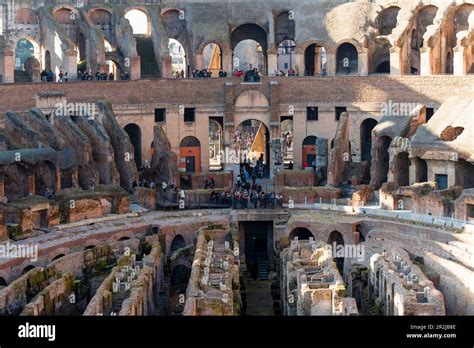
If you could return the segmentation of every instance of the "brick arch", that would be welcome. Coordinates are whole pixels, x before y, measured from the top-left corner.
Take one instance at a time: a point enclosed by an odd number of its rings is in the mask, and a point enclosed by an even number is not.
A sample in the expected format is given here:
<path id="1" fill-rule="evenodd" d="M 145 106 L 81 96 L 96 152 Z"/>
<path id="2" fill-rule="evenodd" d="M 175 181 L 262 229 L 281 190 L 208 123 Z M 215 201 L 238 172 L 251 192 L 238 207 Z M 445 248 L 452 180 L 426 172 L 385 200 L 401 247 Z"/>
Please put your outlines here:
<path id="1" fill-rule="evenodd" d="M 49 263 L 50 262 L 52 262 L 57 256 L 62 255 L 66 256 L 67 255 L 71 253 L 71 248 L 61 247 L 57 249 L 56 249 L 48 254 Z"/>
<path id="2" fill-rule="evenodd" d="M 93 20 L 93 16 L 95 12 L 107 12 L 110 17 L 110 24 L 113 24 L 114 20 L 114 14 L 113 10 L 107 7 L 103 6 L 95 6 L 87 11 L 87 15 L 92 22 Z M 94 25 L 97 25 L 97 23 L 93 22 Z"/>
<path id="3" fill-rule="evenodd" d="M 35 25 L 39 24 L 39 19 L 35 11 L 31 9 L 27 8 L 20 8 L 15 12 L 14 23 L 15 24 L 31 25 Z"/>
<path id="4" fill-rule="evenodd" d="M 314 44 L 314 45 L 323 47 L 326 51 L 326 53 L 334 53 L 337 46 L 333 46 L 329 43 L 322 42 L 321 40 L 312 39 L 303 42 L 299 44 L 294 40 L 296 44 L 295 53 L 300 54 L 304 54 L 307 48 Z"/>
<path id="5" fill-rule="evenodd" d="M 228 53 L 229 49 L 228 45 L 224 44 L 221 40 L 213 39 L 209 39 L 202 42 L 201 42 L 195 52 L 196 55 L 203 54 L 203 51 L 206 46 L 210 44 L 215 44 L 220 48 L 222 56 L 223 55 L 226 53 Z"/>
<path id="6" fill-rule="evenodd" d="M 287 225 L 284 235 L 289 238 L 292 231 L 298 228 L 304 228 L 308 230 L 312 233 L 314 237 L 316 242 L 319 241 L 327 242 L 330 235 L 332 231 L 338 231 L 342 236 L 345 244 L 350 244 L 354 242 L 354 238 L 352 230 L 348 231 L 345 227 L 337 223 L 330 225 L 324 226 L 320 229 L 312 223 L 301 221 L 297 221 Z"/>
<path id="7" fill-rule="evenodd" d="M 175 230 L 173 230 L 173 232 L 166 233 L 166 245 L 165 252 L 166 250 L 166 255 L 171 255 L 171 246 L 172 242 L 176 236 L 180 235 L 184 238 L 185 244 L 185 245 L 189 245 L 193 243 L 194 233 L 194 232 L 186 230 L 181 231 Z"/>

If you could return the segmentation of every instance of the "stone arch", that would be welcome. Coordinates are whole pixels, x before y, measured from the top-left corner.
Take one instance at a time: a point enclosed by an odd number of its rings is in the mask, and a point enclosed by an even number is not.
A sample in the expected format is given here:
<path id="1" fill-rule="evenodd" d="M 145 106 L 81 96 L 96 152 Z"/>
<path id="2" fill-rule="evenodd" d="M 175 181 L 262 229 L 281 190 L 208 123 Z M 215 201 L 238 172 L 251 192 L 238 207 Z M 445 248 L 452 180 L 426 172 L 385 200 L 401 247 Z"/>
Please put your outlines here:
<path id="1" fill-rule="evenodd" d="M 35 25 L 39 24 L 39 20 L 37 15 L 35 11 L 31 9 L 27 8 L 21 8 L 15 12 L 14 23 L 14 24 L 31 25 Z"/>
<path id="2" fill-rule="evenodd" d="M 397 6 L 391 6 L 386 8 L 381 11 L 378 17 L 378 31 L 379 35 L 384 36 L 390 35 L 397 24 L 397 20 L 398 14 L 401 8 Z"/>
<path id="3" fill-rule="evenodd" d="M 325 47 L 319 42 L 312 42 L 307 44 L 304 49 L 304 76 L 310 76 L 327 75 L 327 70 L 326 66 L 327 64 L 327 51 Z"/>
<path id="4" fill-rule="evenodd" d="M 258 63 L 263 69 L 262 74 L 265 75 L 267 71 L 268 42 L 267 33 L 262 27 L 256 24 L 252 23 L 245 23 L 233 29 L 231 33 L 231 45 L 233 52 L 233 60 L 234 62 L 235 51 L 239 43 L 245 40 L 251 40 L 257 42 L 257 52 L 258 50 L 258 44 L 261 48 L 261 54 L 260 59 L 264 60 L 263 64 Z"/>
<path id="5" fill-rule="evenodd" d="M 56 183 L 56 167 L 52 162 L 48 161 L 44 161 L 39 163 L 35 166 L 34 172 L 35 180 L 35 194 L 43 196 L 45 195 L 48 189 L 56 191 L 57 190 Z"/>
<path id="6" fill-rule="evenodd" d="M 369 73 L 390 74 L 390 49 L 392 46 L 388 39 L 380 38 L 373 41 L 371 47 L 370 52 L 370 56 Z"/>
<path id="7" fill-rule="evenodd" d="M 180 145 L 180 155 L 179 170 L 189 173 L 199 173 L 201 170 L 201 144 L 198 138 L 191 136 L 187 136 L 181 140 Z"/>
<path id="8" fill-rule="evenodd" d="M 8 285 L 7 280 L 2 277 L 0 277 L 0 288 L 3 287 L 9 286 Z"/>
<path id="9" fill-rule="evenodd" d="M 178 235 L 175 235 L 170 245 L 170 254 L 177 250 L 185 247 L 186 246 L 186 242 L 184 237 L 180 234 L 176 234 Z"/>
<path id="10" fill-rule="evenodd" d="M 128 20 L 133 31 L 133 35 L 149 35 L 151 31 L 151 26 L 149 13 L 145 8 L 141 7 L 129 7 L 124 12 L 124 17 Z"/>
<path id="11" fill-rule="evenodd" d="M 316 142 L 318 138 L 315 136 L 311 135 L 306 137 L 305 137 L 302 143 L 302 163 L 307 162 L 310 167 L 315 159 L 316 161 Z"/>
<path id="12" fill-rule="evenodd" d="M 65 256 L 65 254 L 61 253 L 57 255 L 51 259 L 51 261 L 55 261 Z"/>
<path id="13" fill-rule="evenodd" d="M 224 69 L 223 65 L 224 53 L 223 45 L 217 40 L 207 40 L 201 43 L 196 52 L 196 55 L 202 56 L 202 68 L 206 69 L 212 73 L 212 77 L 219 77 L 219 72 Z"/>
<path id="14" fill-rule="evenodd" d="M 130 139 L 131 144 L 133 145 L 134 151 L 134 158 L 138 169 L 139 168 L 140 168 L 142 164 L 142 154 L 141 150 L 142 146 L 142 133 L 141 129 L 137 124 L 133 123 L 128 123 L 124 128 L 124 129 L 127 133 Z"/>
<path id="15" fill-rule="evenodd" d="M 371 150 L 372 152 L 372 131 L 378 123 L 375 119 L 371 118 L 367 118 L 361 123 L 360 128 L 360 135 L 361 157 L 361 161 L 367 161 L 370 163 L 372 159 Z"/>
<path id="16" fill-rule="evenodd" d="M 31 265 L 28 265 L 22 269 L 22 271 L 21 275 L 23 275 L 30 271 L 31 270 L 37 267 L 34 267 L 36 266 L 29 264 Z"/>
<path id="17" fill-rule="evenodd" d="M 298 237 L 299 240 L 309 240 L 310 237 L 314 238 L 314 236 L 312 232 L 308 229 L 304 227 L 298 227 L 296 228 L 295 228 L 290 232 L 289 239 L 292 240 L 296 237 Z"/>
<path id="18" fill-rule="evenodd" d="M 26 168 L 22 164 L 18 163 L 12 163 L 6 167 L 4 177 L 4 193 L 8 200 L 12 201 L 17 199 L 28 195 L 28 176 Z"/>
<path id="19" fill-rule="evenodd" d="M 187 50 L 188 38 L 186 26 L 186 21 L 183 17 L 182 9 L 172 8 L 166 8 L 161 11 L 161 16 L 163 24 L 167 32 L 169 38 L 175 39 L 181 43 Z"/>
<path id="20" fill-rule="evenodd" d="M 353 43 L 349 42 L 342 42 L 338 47 L 336 53 L 336 74 L 345 74 L 347 75 L 352 74 L 357 74 L 359 70 L 358 67 L 358 51 L 356 47 Z"/>
<path id="21" fill-rule="evenodd" d="M 48 71 L 52 69 L 51 60 L 51 54 L 49 50 L 46 50 L 45 53 L 44 64 L 44 68 L 47 72 Z"/>
<path id="22" fill-rule="evenodd" d="M 278 46 L 282 41 L 287 40 L 295 40 L 295 21 L 291 17 L 289 11 L 285 11 L 278 14 L 275 19 L 275 46 Z"/>
<path id="23" fill-rule="evenodd" d="M 427 182 L 428 180 L 428 167 L 427 162 L 423 159 L 417 156 L 417 157 L 413 158 L 413 162 L 415 167 L 415 183 L 420 183 Z"/>
<path id="24" fill-rule="evenodd" d="M 88 11 L 89 18 L 90 18 L 93 24 L 102 28 L 104 28 L 104 26 L 111 26 L 113 23 L 113 13 L 110 9 L 103 7 L 94 7 Z"/>
<path id="25" fill-rule="evenodd" d="M 339 231 L 335 230 L 330 233 L 328 237 L 327 244 L 331 246 L 333 248 L 333 253 L 338 251 L 336 250 L 341 247 L 342 246 L 343 248 L 345 244 L 343 235 L 339 232 Z M 344 269 L 344 257 L 335 257 L 334 260 L 341 275 L 343 275 Z M 334 249 L 335 247 L 336 249 L 335 251 Z"/>
<path id="26" fill-rule="evenodd" d="M 35 39 L 28 35 L 18 39 L 15 44 L 14 78 L 15 82 L 40 82 L 40 65 L 39 60 L 41 56 L 39 46 Z"/>
<path id="27" fill-rule="evenodd" d="M 264 171 L 262 172 L 257 169 L 257 177 L 268 177 L 270 165 L 270 134 L 269 129 L 264 122 L 256 118 L 247 117 L 241 121 L 240 119 L 233 135 L 233 144 L 236 155 L 241 163 L 249 159 L 258 163 L 260 160 L 263 167 L 258 167 Z"/>

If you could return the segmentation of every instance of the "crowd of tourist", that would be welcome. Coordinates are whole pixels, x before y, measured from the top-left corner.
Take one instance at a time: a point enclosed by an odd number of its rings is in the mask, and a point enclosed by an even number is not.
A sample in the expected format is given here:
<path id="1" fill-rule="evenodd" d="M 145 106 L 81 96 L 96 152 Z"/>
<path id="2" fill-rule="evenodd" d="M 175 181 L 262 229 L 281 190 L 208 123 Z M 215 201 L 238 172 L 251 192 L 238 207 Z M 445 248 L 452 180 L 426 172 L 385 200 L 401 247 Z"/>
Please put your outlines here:
<path id="1" fill-rule="evenodd" d="M 286 71 L 281 70 L 279 71 L 275 70 L 274 72 L 274 76 L 299 76 L 299 74 L 293 69 L 289 69 Z"/>
<path id="2" fill-rule="evenodd" d="M 148 180 L 142 179 L 144 180 L 139 180 L 138 183 L 135 179 L 134 181 L 133 179 L 132 186 L 134 190 L 136 187 L 140 187 L 151 188 L 151 189 L 155 188 L 155 184 L 154 181 L 150 180 Z"/>

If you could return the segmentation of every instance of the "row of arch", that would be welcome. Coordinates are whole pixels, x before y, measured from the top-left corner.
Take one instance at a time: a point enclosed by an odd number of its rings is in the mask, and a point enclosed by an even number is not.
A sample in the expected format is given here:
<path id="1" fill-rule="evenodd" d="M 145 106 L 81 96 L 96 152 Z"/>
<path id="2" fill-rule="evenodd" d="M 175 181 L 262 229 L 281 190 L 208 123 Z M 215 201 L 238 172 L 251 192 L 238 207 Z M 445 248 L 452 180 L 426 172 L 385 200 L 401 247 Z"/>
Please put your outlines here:
<path id="1" fill-rule="evenodd" d="M 306 43 L 303 47 L 295 43 L 295 21 L 291 19 L 288 12 L 281 12 L 275 19 L 275 44 L 268 42 L 268 32 L 256 23 L 245 23 L 235 28 L 230 34 L 230 47 L 232 59 L 232 69 L 247 69 L 258 68 L 263 74 L 273 74 L 275 71 L 268 71 L 268 50 L 274 45 L 277 49 L 277 70 L 287 71 L 298 69 L 300 75 L 312 76 L 327 74 L 328 62 L 328 50 L 322 43 Z M 205 41 L 198 49 L 195 56 L 190 55 L 191 43 L 186 30 L 186 21 L 181 18 L 182 13 L 174 8 L 162 11 L 161 17 L 169 38 L 168 51 L 171 56 L 171 74 L 191 75 L 191 69 L 207 68 L 217 77 L 219 71 L 224 68 L 224 55 L 229 55 L 228 49 L 221 42 Z M 157 76 L 163 73 L 159 53 L 153 44 L 151 20 L 145 8 L 131 8 L 125 12 L 124 18 L 128 20 L 137 42 L 137 51 L 141 59 L 142 76 Z M 437 6 L 430 5 L 419 8 L 410 25 L 400 53 L 400 71 L 405 74 L 420 74 L 420 49 L 424 46 L 423 37 L 428 27 L 433 24 L 438 11 Z M 390 73 L 390 50 L 392 46 L 388 38 L 397 24 L 397 17 L 401 9 L 396 6 L 391 6 L 381 11 L 377 19 L 378 37 L 368 43 L 368 73 Z M 472 4 L 461 4 L 450 14 L 449 25 L 441 31 L 443 47 L 433 53 L 433 62 L 439 60 L 443 63 L 439 67 L 432 69 L 433 73 L 453 73 L 453 50 L 456 45 L 456 34 L 469 29 L 468 18 L 474 7 Z M 359 62 L 361 54 L 366 50 L 361 44 L 352 40 L 338 42 L 338 47 L 328 49 L 335 54 L 335 74 L 361 74 L 364 63 Z M 78 13 L 75 9 L 62 6 L 53 12 L 53 18 L 77 47 L 79 61 L 85 60 L 88 49 L 86 39 L 77 24 Z M 92 23 L 103 33 L 104 45 L 114 52 L 120 50 L 116 37 L 114 26 L 116 20 L 114 13 L 104 8 L 90 9 L 88 15 Z M 46 52 L 39 52 L 39 46 L 32 38 L 27 37 L 17 40 L 16 55 L 19 59 L 15 65 L 17 70 L 30 71 L 37 65 L 32 58 L 38 59 L 43 58 L 42 68 L 49 66 Z M 19 9 L 15 16 L 15 23 L 32 25 L 38 23 L 36 14 L 31 9 Z M 124 68 L 119 55 L 108 55 L 111 69 Z M 296 66 L 296 54 L 303 54 L 303 66 Z M 472 72 L 472 57 L 467 57 L 468 72 Z M 245 56 L 249 46 L 253 52 L 251 57 Z M 466 56 L 474 49 L 472 44 L 466 51 Z"/>

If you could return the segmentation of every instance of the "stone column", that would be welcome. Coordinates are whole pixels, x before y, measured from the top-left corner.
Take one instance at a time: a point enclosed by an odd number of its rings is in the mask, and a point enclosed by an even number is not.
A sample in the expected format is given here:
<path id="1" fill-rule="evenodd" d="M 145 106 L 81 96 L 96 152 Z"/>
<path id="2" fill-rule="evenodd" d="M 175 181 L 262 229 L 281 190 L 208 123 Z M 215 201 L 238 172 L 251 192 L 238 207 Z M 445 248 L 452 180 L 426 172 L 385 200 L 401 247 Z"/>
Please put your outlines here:
<path id="1" fill-rule="evenodd" d="M 275 71 L 278 71 L 278 50 L 275 48 L 273 48 L 268 50 L 268 70 L 267 75 L 270 76 L 274 76 Z"/>
<path id="2" fill-rule="evenodd" d="M 59 193 L 61 189 L 61 173 L 59 169 L 59 168 L 56 169 L 55 178 L 56 185 L 55 192 L 58 193 Z"/>
<path id="3" fill-rule="evenodd" d="M 367 49 L 365 49 L 359 53 L 358 65 L 359 73 L 360 76 L 368 76 L 368 70 L 369 64 L 368 60 L 369 56 Z"/>
<path id="4" fill-rule="evenodd" d="M 14 70 L 15 66 L 14 57 L 14 52 L 12 51 L 6 50 L 4 55 L 2 58 L 0 54 L 0 75 L 3 75 L 1 83 L 13 83 L 14 81 Z"/>
<path id="5" fill-rule="evenodd" d="M 465 75 L 467 74 L 466 67 L 464 63 L 465 47 L 460 46 L 456 46 L 453 50 L 453 74 L 458 76 Z"/>
<path id="6" fill-rule="evenodd" d="M 33 169 L 33 173 L 29 173 L 27 178 L 28 184 L 28 193 L 34 195 L 35 195 L 35 178 L 34 171 Z"/>
<path id="7" fill-rule="evenodd" d="M 131 80 L 136 80 L 141 78 L 141 59 L 139 55 L 135 55 L 137 56 L 132 57 L 130 62 L 129 63 L 130 67 L 129 68 L 129 76 Z M 164 77 L 164 69 L 162 77 Z M 170 59 L 171 61 L 171 56 Z"/>
<path id="8" fill-rule="evenodd" d="M 162 77 L 165 78 L 172 78 L 172 59 L 170 55 L 169 54 L 165 54 L 162 58 Z"/>
<path id="9" fill-rule="evenodd" d="M 333 52 L 327 52 L 326 57 L 327 61 L 326 66 L 327 76 L 335 76 L 336 74 L 336 54 Z"/>
<path id="10" fill-rule="evenodd" d="M 392 47 L 390 50 L 390 75 L 401 75 L 400 56 L 401 48 L 399 47 Z"/>
<path id="11" fill-rule="evenodd" d="M 420 75 L 423 76 L 427 76 L 431 74 L 431 67 L 430 69 L 431 63 L 430 59 L 431 57 L 431 48 L 429 47 L 422 47 L 420 50 Z"/>
<path id="12" fill-rule="evenodd" d="M 232 52 L 231 50 L 224 50 L 226 51 L 222 53 L 222 67 L 225 72 L 227 72 L 227 76 L 231 76 L 233 71 Z"/>
<path id="13" fill-rule="evenodd" d="M 304 55 L 303 53 L 299 53 L 295 52 L 293 55 L 294 63 L 293 61 L 294 70 L 299 73 L 300 76 L 304 76 L 305 72 Z"/>
<path id="14" fill-rule="evenodd" d="M 198 70 L 202 70 L 204 69 L 203 62 L 203 55 L 202 53 L 200 54 L 196 54 L 195 59 L 195 69 Z M 192 77 L 192 70 L 190 73 Z"/>
<path id="15" fill-rule="evenodd" d="M 68 73 L 68 79 L 72 81 L 77 79 L 77 51 L 75 50 L 67 50 L 65 53 L 65 58 L 63 61 L 63 65 L 61 70 Z"/>

